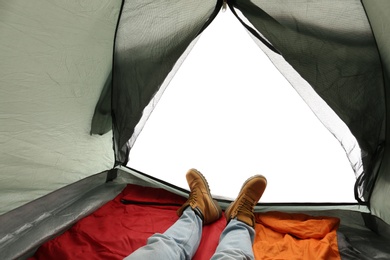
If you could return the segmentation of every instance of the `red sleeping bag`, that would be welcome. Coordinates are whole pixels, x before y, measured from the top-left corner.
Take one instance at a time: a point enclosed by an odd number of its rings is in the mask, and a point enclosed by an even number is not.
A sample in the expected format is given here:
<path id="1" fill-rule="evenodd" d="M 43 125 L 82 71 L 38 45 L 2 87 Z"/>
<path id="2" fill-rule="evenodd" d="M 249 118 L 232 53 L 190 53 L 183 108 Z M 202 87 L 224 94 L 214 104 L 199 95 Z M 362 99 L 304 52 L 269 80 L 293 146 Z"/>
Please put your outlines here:
<path id="1" fill-rule="evenodd" d="M 172 225 L 178 218 L 175 211 L 187 200 L 182 197 L 161 189 L 128 185 L 117 197 L 100 208 L 90 215 L 82 219 L 63 234 L 42 245 L 31 259 L 33 260 L 44 259 L 89 259 L 122 259 L 140 247 L 146 244 L 147 238 L 156 233 L 162 233 Z M 204 259 L 210 259 L 217 247 L 220 235 L 226 224 L 225 218 L 222 218 L 216 222 L 203 228 L 202 240 L 196 254 L 193 259 L 203 260 Z"/>

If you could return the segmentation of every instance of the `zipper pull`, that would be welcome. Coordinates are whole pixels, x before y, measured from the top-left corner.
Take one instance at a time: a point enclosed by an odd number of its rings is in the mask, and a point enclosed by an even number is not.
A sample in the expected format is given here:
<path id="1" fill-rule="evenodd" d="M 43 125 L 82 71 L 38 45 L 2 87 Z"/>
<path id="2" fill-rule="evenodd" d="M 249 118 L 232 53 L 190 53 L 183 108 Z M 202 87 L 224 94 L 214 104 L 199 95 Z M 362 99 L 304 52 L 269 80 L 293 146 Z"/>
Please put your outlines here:
<path id="1" fill-rule="evenodd" d="M 227 8 L 227 0 L 223 0 L 222 11 L 223 12 L 225 12 Z"/>

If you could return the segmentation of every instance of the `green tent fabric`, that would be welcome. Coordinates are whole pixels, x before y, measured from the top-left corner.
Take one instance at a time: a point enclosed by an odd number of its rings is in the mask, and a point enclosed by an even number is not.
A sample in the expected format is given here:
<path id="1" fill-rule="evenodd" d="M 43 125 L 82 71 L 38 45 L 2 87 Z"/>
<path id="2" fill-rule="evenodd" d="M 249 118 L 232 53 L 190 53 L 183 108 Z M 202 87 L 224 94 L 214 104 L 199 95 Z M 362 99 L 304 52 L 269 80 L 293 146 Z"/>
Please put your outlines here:
<path id="1" fill-rule="evenodd" d="M 390 10 L 390 6 L 388 2 L 381 0 L 383 1 L 363 1 L 367 13 L 373 30 L 380 55 L 382 65 L 383 77 L 385 88 L 385 92 L 384 96 L 386 100 L 389 100 L 389 93 L 388 89 L 390 86 L 390 49 L 388 43 L 390 40 L 390 35 L 388 32 L 390 28 L 390 19 L 387 14 Z M 376 177 L 371 183 L 372 195 L 370 199 L 371 207 L 374 214 L 385 219 L 389 223 L 390 206 L 385 204 L 390 194 L 390 188 L 388 184 L 390 183 L 389 164 L 389 148 L 386 149 L 376 163 L 381 165 L 375 168 L 376 172 L 372 172 L 373 176 L 371 178 Z M 389 107 L 387 104 L 385 118 L 386 122 L 389 122 Z M 386 136 L 389 136 L 390 130 L 388 123 L 386 125 Z M 388 147 L 388 141 L 386 137 L 384 147 Z M 377 178 L 374 174 L 377 173 Z"/>
<path id="2" fill-rule="evenodd" d="M 113 40 L 120 7 L 120 1 L 109 3 L 90 3 L 84 6 L 82 2 L 50 3 L 43 1 L 31 2 L 18 1 L 10 2 L 2 1 L 0 5 L 1 24 L 0 29 L 2 37 L 0 48 L 1 64 L 1 100 L 0 104 L 1 118 L 0 128 L 1 136 L 0 215 L 23 204 L 64 186 L 99 172 L 112 168 L 114 164 L 114 157 L 112 151 L 112 132 L 102 136 L 89 136 L 92 114 L 104 83 L 111 71 Z"/>
<path id="3" fill-rule="evenodd" d="M 128 183 L 133 183 L 164 188 L 186 197 L 187 192 L 164 181 L 125 167 L 131 147 L 164 90 L 197 39 L 218 14 L 223 5 L 228 5 L 259 45 L 342 145 L 358 178 L 355 189 L 357 202 L 353 205 L 340 204 L 324 205 L 293 204 L 285 205 L 259 205 L 258 210 L 281 208 L 290 211 L 317 211 L 326 210 L 355 212 L 344 216 L 344 222 L 362 215 L 364 220 L 356 224 L 356 241 L 379 234 L 385 239 L 390 237 L 390 174 L 388 139 L 390 132 L 388 107 L 390 80 L 390 17 L 390 2 L 386 0 L 317 0 L 292 0 L 284 1 L 246 0 L 156 1 L 148 0 L 126 1 L 38 1 L 30 2 L 17 0 L 0 2 L 0 146 L 0 255 L 2 259 L 26 258 L 43 242 L 59 233 L 115 196 Z M 334 127 L 341 123 L 347 126 L 362 151 L 356 158 L 356 150 Z M 381 250 L 386 251 L 386 247 L 379 243 L 371 249 L 376 259 L 381 259 Z M 315 97 L 305 96 L 306 90 L 315 93 Z M 229 202 L 220 200 L 223 207 Z"/>
<path id="4" fill-rule="evenodd" d="M 333 2 L 331 6 L 325 1 L 319 1 L 310 3 L 291 1 L 287 4 L 270 4 L 266 1 L 257 1 L 263 9 L 248 1 L 237 1 L 237 6 L 248 19 L 281 54 L 286 60 L 313 88 L 318 94 L 348 126 L 358 141 L 363 153 L 364 166 L 368 167 L 372 157 L 380 143 L 383 129 L 385 108 L 383 78 L 379 55 L 369 23 L 365 17 L 364 7 L 356 1 Z M 348 8 L 348 15 L 345 15 L 345 8 Z M 331 29 L 325 26 L 331 22 Z M 365 120 L 361 120 L 360 115 L 364 115 Z M 303 9 L 308 11 L 303 13 Z"/>

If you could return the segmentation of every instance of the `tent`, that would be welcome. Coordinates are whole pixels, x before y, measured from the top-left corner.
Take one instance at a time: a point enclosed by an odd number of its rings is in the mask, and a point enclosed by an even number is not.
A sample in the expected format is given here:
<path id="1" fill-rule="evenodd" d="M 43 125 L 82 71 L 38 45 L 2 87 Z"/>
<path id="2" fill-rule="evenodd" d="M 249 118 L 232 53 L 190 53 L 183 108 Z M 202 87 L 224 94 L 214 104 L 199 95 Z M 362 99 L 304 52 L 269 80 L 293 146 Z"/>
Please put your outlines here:
<path id="1" fill-rule="evenodd" d="M 256 42 L 340 143 L 346 153 L 357 178 L 355 188 L 356 203 L 294 203 L 258 204 L 256 211 L 279 210 L 328 214 L 340 217 L 343 228 L 348 230 L 350 242 L 369 259 L 388 259 L 390 255 L 388 244 L 390 237 L 390 184 L 388 140 L 389 131 L 387 107 L 390 78 L 389 18 L 390 4 L 387 0 L 371 1 L 367 0 L 273 1 L 256 0 L 214 1 L 110 1 L 39 1 L 1 1 L 0 6 L 0 67 L 0 111 L 1 149 L 0 166 L 0 255 L 2 259 L 28 258 L 44 242 L 54 237 L 119 194 L 128 183 L 162 188 L 185 197 L 188 192 L 163 180 L 127 167 L 130 150 L 159 99 L 197 39 L 219 13 L 222 7 L 228 7 L 251 34 Z M 220 198 L 222 208 L 230 201 Z"/>

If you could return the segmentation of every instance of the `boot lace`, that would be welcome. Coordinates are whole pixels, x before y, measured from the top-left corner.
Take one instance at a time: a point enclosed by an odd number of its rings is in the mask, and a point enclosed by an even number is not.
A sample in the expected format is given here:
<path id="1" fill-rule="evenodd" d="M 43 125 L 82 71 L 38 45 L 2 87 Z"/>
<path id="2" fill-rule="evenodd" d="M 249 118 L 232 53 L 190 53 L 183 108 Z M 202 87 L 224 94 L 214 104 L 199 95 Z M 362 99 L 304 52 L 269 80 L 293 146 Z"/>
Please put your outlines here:
<path id="1" fill-rule="evenodd" d="M 244 196 L 241 200 L 241 202 L 237 208 L 237 212 L 239 212 L 248 216 L 251 216 L 253 212 L 254 203 L 253 200 L 251 200 L 245 197 Z"/>
<path id="2" fill-rule="evenodd" d="M 190 205 L 194 205 L 197 201 L 197 195 L 196 190 L 192 191 L 191 191 L 189 195 L 188 202 L 189 200 Z"/>

